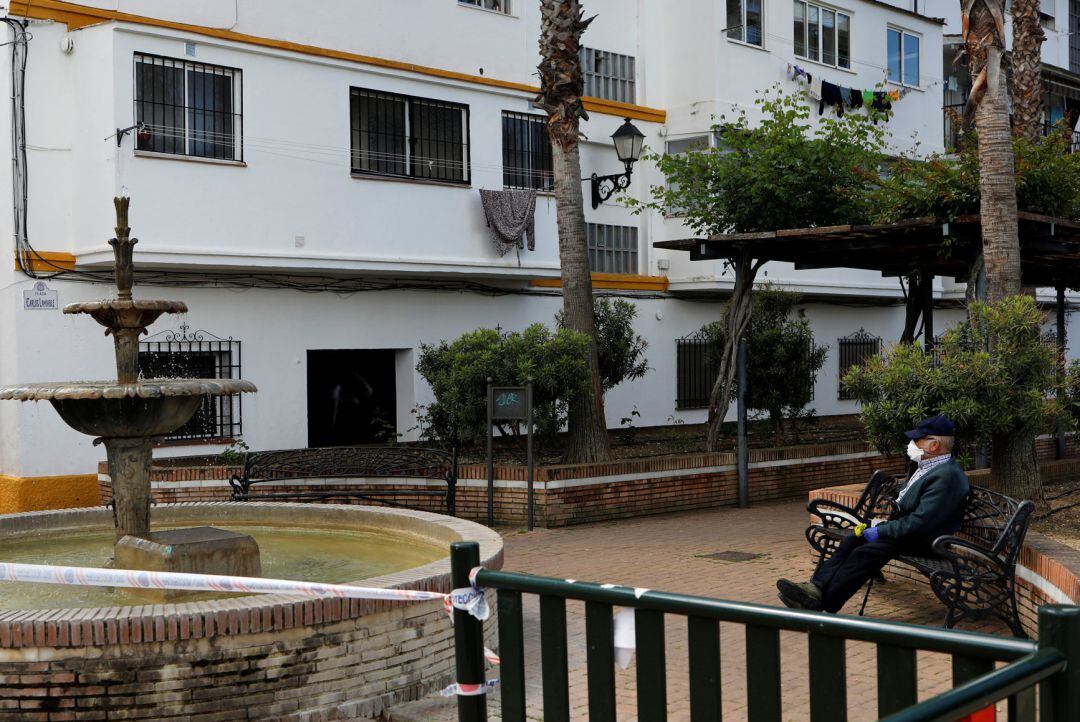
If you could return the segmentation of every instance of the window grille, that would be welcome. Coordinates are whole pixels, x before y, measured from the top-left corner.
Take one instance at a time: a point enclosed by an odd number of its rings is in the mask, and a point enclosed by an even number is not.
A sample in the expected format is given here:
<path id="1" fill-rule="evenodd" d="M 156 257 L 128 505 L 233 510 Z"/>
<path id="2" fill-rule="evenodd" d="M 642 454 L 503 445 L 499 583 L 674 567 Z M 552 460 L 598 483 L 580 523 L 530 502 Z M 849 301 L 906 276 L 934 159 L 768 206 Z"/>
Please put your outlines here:
<path id="1" fill-rule="evenodd" d="M 584 94 L 587 96 L 628 103 L 636 103 L 635 77 L 635 57 L 590 48 L 582 47 L 580 51 L 581 62 L 584 76 Z"/>
<path id="2" fill-rule="evenodd" d="M 428 179 L 467 184 L 470 179 L 468 138 L 469 134 L 468 106 L 460 104 L 364 89 L 352 88 L 350 95 L 351 133 L 351 167 L 353 173 Z"/>
<path id="3" fill-rule="evenodd" d="M 139 372 L 141 378 L 182 378 L 241 379 L 241 342 L 230 338 L 224 339 L 203 330 L 190 331 L 188 324 L 181 324 L 177 331 L 162 331 L 139 342 Z M 241 421 L 242 397 L 238 394 L 233 396 L 206 396 L 192 418 L 182 426 L 164 438 L 168 441 L 229 440 L 238 438 L 242 431 Z"/>
<path id="4" fill-rule="evenodd" d="M 1069 30 L 1069 70 L 1074 73 L 1080 73 L 1080 0 L 1069 0 L 1068 22 Z"/>
<path id="5" fill-rule="evenodd" d="M 699 332 L 676 340 L 676 409 L 688 409 L 707 408 L 718 371 L 709 352 L 709 340 Z"/>
<path id="6" fill-rule="evenodd" d="M 242 90 L 241 71 L 237 69 L 140 53 L 134 54 L 134 106 L 136 123 L 141 125 L 136 134 L 136 149 L 144 151 L 226 160 L 243 161 L 242 132 Z"/>
<path id="7" fill-rule="evenodd" d="M 863 364 L 867 361 L 879 355 L 882 349 L 882 339 L 866 332 L 863 328 L 859 331 L 842 338 L 838 339 L 839 361 L 839 376 L 840 382 L 838 400 L 850 400 L 854 398 L 851 392 L 842 381 L 852 367 Z"/>
<path id="8" fill-rule="evenodd" d="M 553 189 L 553 166 L 551 145 L 548 133 L 546 116 L 502 111 L 503 185 L 508 188 L 549 191 Z"/>
<path id="9" fill-rule="evenodd" d="M 638 227 L 587 223 L 586 230 L 590 269 L 594 272 L 607 273 L 638 274 Z"/>
<path id="10" fill-rule="evenodd" d="M 511 14 L 511 0 L 458 0 L 459 4 L 468 5 L 505 14 Z"/>

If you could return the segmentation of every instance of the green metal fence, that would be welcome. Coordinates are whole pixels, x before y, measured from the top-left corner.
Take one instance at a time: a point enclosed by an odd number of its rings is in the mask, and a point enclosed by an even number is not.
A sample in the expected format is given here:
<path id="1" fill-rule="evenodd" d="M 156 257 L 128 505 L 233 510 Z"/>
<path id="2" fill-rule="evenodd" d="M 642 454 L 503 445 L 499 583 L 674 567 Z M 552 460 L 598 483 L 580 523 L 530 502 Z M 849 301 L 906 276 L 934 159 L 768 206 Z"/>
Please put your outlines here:
<path id="1" fill-rule="evenodd" d="M 692 722 L 721 722 L 720 621 L 745 625 L 747 716 L 750 722 L 782 721 L 780 630 L 803 632 L 809 636 L 808 672 L 811 722 L 842 722 L 847 716 L 845 640 L 867 641 L 877 645 L 877 714 L 889 722 L 955 722 L 964 716 L 1007 698 L 1009 722 L 1042 722 L 1080 722 L 1080 606 L 1045 606 L 1039 612 L 1039 642 L 841 615 L 832 615 L 701 597 L 563 580 L 483 569 L 476 572 L 476 585 L 497 591 L 502 721 L 524 722 L 526 706 L 522 594 L 539 595 L 544 722 L 566 722 L 570 710 L 566 621 L 566 600 L 585 602 L 589 720 L 593 722 L 615 722 L 615 692 L 613 610 L 615 606 L 635 609 L 637 719 L 647 722 L 667 719 L 664 617 L 672 614 L 687 617 L 690 711 Z M 462 611 L 455 610 L 456 671 L 458 683 L 481 683 L 484 679 L 482 624 Z M 918 704 L 916 652 L 920 650 L 951 654 L 954 689 Z M 479 564 L 479 548 L 474 542 L 457 542 L 451 548 L 454 587 L 468 586 L 470 571 Z M 459 721 L 480 722 L 487 719 L 486 697 L 458 697 Z"/>

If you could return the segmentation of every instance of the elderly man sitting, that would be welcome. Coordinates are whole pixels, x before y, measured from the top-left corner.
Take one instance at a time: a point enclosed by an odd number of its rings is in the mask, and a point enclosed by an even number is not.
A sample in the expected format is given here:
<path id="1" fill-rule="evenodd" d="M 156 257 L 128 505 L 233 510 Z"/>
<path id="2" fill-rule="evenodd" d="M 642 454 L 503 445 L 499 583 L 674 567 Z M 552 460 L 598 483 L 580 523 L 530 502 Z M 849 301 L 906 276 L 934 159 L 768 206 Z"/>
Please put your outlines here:
<path id="1" fill-rule="evenodd" d="M 859 525 L 852 534 L 843 539 L 831 557 L 820 564 L 810 581 L 801 584 L 781 578 L 777 583 L 780 600 L 788 607 L 835 613 L 873 576 L 890 560 L 901 555 L 930 556 L 933 541 L 940 536 L 954 533 L 960 527 L 969 484 L 961 465 L 951 457 L 954 439 L 954 425 L 946 416 L 936 416 L 925 420 L 904 435 L 909 439 L 907 454 L 918 466 L 898 495 L 899 511 L 893 519 L 870 527 Z"/>

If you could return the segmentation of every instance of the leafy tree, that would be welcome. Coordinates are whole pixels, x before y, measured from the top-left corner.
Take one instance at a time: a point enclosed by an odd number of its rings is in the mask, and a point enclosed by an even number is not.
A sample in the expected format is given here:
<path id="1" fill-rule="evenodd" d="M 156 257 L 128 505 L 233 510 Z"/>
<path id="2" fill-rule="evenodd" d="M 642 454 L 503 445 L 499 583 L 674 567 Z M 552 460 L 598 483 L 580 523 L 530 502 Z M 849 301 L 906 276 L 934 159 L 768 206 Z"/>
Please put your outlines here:
<path id="1" fill-rule="evenodd" d="M 902 155 L 889 165 L 888 174 L 867 177 L 867 203 L 873 211 L 872 222 L 884 223 L 926 216 L 950 218 L 979 212 L 980 192 L 979 165 L 976 139 L 972 132 L 954 155 L 934 155 L 924 158 Z M 1070 152 L 1071 133 L 1062 129 L 1034 141 L 1021 137 L 1013 138 L 1017 203 L 1021 210 L 1069 218 L 1080 217 L 1080 157 Z"/>
<path id="2" fill-rule="evenodd" d="M 906 442 L 901 433 L 926 416 L 945 413 L 957 424 L 957 434 L 965 449 L 977 442 L 992 443 L 991 473 L 994 484 L 1004 492 L 1019 498 L 1043 501 L 1041 483 L 1030 437 L 1053 429 L 1062 417 L 1063 405 L 1051 397 L 1057 383 L 1057 350 L 1042 338 L 1044 316 L 1030 296 L 1013 296 L 991 305 L 976 302 L 969 306 L 969 320 L 946 332 L 934 354 L 926 354 L 919 344 L 895 346 L 885 355 L 853 368 L 843 380 L 862 404 L 861 417 L 872 442 L 882 451 L 899 452 Z"/>
<path id="3" fill-rule="evenodd" d="M 717 147 L 684 154 L 646 154 L 645 159 L 654 162 L 667 179 L 665 185 L 652 187 L 650 202 L 626 201 L 635 210 L 679 208 L 685 224 L 699 235 L 776 230 L 786 228 L 866 222 L 871 212 L 863 189 L 867 175 L 880 166 L 885 145 L 884 130 L 865 114 L 849 113 L 841 118 L 822 117 L 813 125 L 804 95 L 784 92 L 777 85 L 756 98 L 759 119 L 753 121 L 744 110 L 732 118 L 722 117 L 713 130 L 718 136 Z M 722 422 L 729 405 L 734 378 L 736 340 L 746 332 L 751 317 L 750 294 L 759 268 L 769 259 L 734 251 L 728 262 L 735 269 L 736 283 L 726 318 L 728 343 L 719 359 L 719 372 L 710 397 L 707 449 L 717 450 Z"/>
<path id="4" fill-rule="evenodd" d="M 486 384 L 489 377 L 498 385 L 524 385 L 530 379 L 533 385 L 533 415 L 540 441 L 551 441 L 566 421 L 568 404 L 575 395 L 586 392 L 588 385 L 586 354 L 589 339 L 583 334 L 563 327 L 553 332 L 538 322 L 520 332 L 501 333 L 497 330 L 483 328 L 463 335 L 454 341 L 422 346 L 417 369 L 432 388 L 436 400 L 425 410 L 422 425 L 424 438 L 450 444 L 475 445 L 482 443 L 486 437 Z M 516 434 L 521 430 L 515 423 L 499 427 L 504 434 Z"/>
<path id="5" fill-rule="evenodd" d="M 776 432 L 783 432 L 785 419 L 794 422 L 813 415 L 813 409 L 807 408 L 812 400 L 815 378 L 826 359 L 828 346 L 815 347 L 809 322 L 792 314 L 801 299 L 799 294 L 761 286 L 753 292 L 753 309 L 747 335 L 748 374 L 747 409 L 767 413 Z M 714 368 L 727 342 L 727 322 L 723 320 L 703 326 L 701 334 L 708 339 L 711 364 Z"/>
<path id="6" fill-rule="evenodd" d="M 644 376 L 649 370 L 644 353 L 648 345 L 647 341 L 633 330 L 633 321 L 637 316 L 638 310 L 635 305 L 622 299 L 596 298 L 594 302 L 594 315 L 596 328 L 602 391 L 605 393 L 626 380 L 635 380 Z M 557 325 L 561 327 L 565 325 L 563 312 L 556 314 Z"/>
<path id="7" fill-rule="evenodd" d="M 1074 360 L 1068 370 L 1063 387 L 1062 400 L 1063 398 L 1063 410 L 1068 416 L 1073 425 L 1080 425 L 1080 360 Z"/>

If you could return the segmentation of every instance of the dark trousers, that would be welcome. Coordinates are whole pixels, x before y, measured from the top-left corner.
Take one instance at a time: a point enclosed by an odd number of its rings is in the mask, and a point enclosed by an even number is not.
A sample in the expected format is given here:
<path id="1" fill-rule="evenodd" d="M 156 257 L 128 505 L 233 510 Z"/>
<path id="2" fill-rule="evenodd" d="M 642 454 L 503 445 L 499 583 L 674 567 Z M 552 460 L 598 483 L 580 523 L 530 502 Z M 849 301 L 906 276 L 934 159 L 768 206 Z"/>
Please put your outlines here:
<path id="1" fill-rule="evenodd" d="M 921 537 L 896 540 L 881 540 L 868 542 L 852 534 L 843 539 L 831 557 L 820 564 L 811 579 L 822 590 L 822 610 L 833 613 L 838 612 L 852 596 L 893 558 L 902 555 L 931 556 L 931 541 Z"/>

